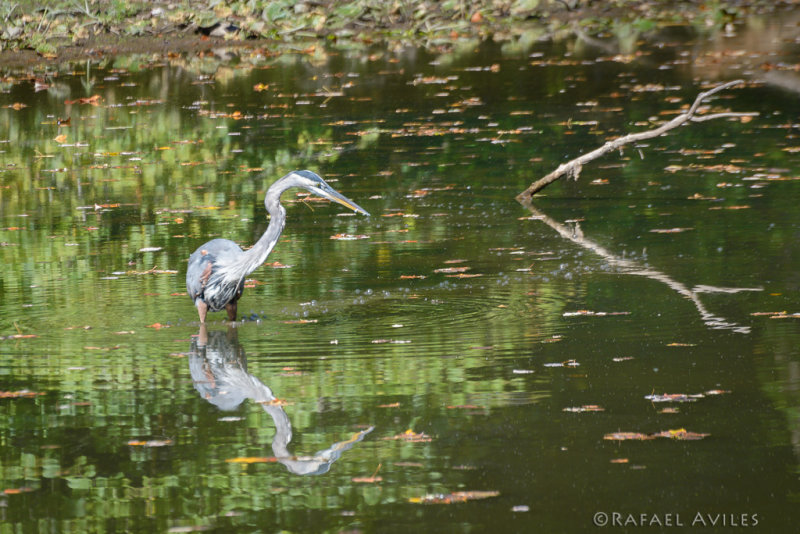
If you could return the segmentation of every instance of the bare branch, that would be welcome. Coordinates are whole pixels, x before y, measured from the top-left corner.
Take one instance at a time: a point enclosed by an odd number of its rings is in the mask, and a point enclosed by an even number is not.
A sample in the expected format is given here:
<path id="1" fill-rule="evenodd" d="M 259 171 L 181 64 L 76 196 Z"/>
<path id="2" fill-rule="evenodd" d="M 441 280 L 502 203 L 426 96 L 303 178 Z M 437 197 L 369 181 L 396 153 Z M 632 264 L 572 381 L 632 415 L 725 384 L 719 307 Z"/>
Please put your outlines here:
<path id="1" fill-rule="evenodd" d="M 707 91 L 700 93 L 688 110 L 654 129 L 622 136 L 607 142 L 598 148 L 561 165 L 554 171 L 533 183 L 524 191 L 516 197 L 519 202 L 525 205 L 529 204 L 533 195 L 551 183 L 564 176 L 577 179 L 583 165 L 623 146 L 632 143 L 660 136 L 671 130 L 689 122 L 700 122 L 714 118 L 752 116 L 758 113 L 718 113 L 706 116 L 695 116 L 701 103 L 718 92 L 743 83 L 743 80 L 734 80 L 717 86 Z"/>

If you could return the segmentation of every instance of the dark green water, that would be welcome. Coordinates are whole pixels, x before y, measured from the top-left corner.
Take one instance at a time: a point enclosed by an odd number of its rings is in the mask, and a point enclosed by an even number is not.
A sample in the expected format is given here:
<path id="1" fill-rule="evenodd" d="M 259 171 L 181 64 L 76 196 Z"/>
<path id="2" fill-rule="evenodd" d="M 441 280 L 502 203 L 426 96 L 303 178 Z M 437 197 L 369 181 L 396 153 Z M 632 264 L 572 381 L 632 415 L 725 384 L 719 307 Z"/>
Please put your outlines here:
<path id="1" fill-rule="evenodd" d="M 765 75 L 792 75 L 793 41 L 767 51 L 750 50 L 733 38 L 724 45 L 741 62 L 731 71 L 702 67 L 715 59 L 717 42 L 687 37 L 640 45 L 637 54 L 621 55 L 578 43 L 470 47 L 442 57 L 419 50 L 332 51 L 264 58 L 250 51 L 228 59 L 210 57 L 128 58 L 49 69 L 46 91 L 19 75 L 4 76 L 0 96 L 0 295 L 0 390 L 17 393 L 0 400 L 0 532 L 341 532 L 584 532 L 607 514 L 609 530 L 719 530 L 794 532 L 798 521 L 800 343 L 800 223 L 800 99 Z M 215 236 L 251 245 L 266 228 L 263 194 L 275 178 L 301 167 L 312 169 L 373 214 L 367 218 L 287 193 L 288 226 L 268 263 L 254 273 L 238 309 L 246 318 L 230 330 L 218 313 L 203 333 L 184 285 L 186 259 L 197 246 Z M 748 81 L 711 101 L 710 111 L 758 111 L 758 118 L 699 123 L 588 165 L 579 182 L 551 185 L 530 213 L 513 199 L 529 182 L 613 136 L 646 128 L 691 102 L 698 91 L 736 75 Z M 613 432 L 655 433 L 680 429 L 709 435 L 702 439 L 607 440 Z M 703 394 L 686 402 L 651 402 L 648 394 Z M 210 339 L 203 351 L 194 340 L 199 334 Z M 568 411 L 595 405 L 603 411 Z"/>

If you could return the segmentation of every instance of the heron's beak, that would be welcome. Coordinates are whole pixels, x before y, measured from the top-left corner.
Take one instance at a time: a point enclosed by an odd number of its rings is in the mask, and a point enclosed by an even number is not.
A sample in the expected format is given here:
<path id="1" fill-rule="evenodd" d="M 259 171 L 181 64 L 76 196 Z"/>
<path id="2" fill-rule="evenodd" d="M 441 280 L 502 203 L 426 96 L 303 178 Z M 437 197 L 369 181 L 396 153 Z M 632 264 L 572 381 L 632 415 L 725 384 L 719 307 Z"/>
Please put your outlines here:
<path id="1" fill-rule="evenodd" d="M 350 209 L 368 216 L 370 215 L 369 213 L 354 202 L 338 192 L 329 186 L 325 187 L 313 187 L 313 192 L 322 197 L 338 203 Z"/>

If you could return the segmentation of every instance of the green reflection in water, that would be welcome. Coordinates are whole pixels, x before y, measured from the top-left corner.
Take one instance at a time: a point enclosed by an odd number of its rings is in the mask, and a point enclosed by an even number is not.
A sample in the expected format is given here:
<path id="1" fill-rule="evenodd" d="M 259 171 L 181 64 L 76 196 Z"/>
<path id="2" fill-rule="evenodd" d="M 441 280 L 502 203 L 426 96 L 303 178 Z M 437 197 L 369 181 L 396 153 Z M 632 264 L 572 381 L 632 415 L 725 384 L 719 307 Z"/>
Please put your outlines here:
<path id="1" fill-rule="evenodd" d="M 183 529 L 323 531 L 404 531 L 424 525 L 434 530 L 584 531 L 595 512 L 680 513 L 686 523 L 697 513 L 756 514 L 771 531 L 789 530 L 797 494 L 797 323 L 756 313 L 797 310 L 796 98 L 770 85 L 755 82 L 714 102 L 715 107 L 761 112 L 757 121 L 698 124 L 585 169 L 581 183 L 554 185 L 536 206 L 552 225 L 517 206 L 513 198 L 530 180 L 609 137 L 648 125 L 659 113 L 691 102 L 697 90 L 680 43 L 666 42 L 635 61 L 591 49 L 539 44 L 506 56 L 490 45 L 441 59 L 416 50 L 367 56 L 334 51 L 274 60 L 249 55 L 221 62 L 207 58 L 133 59 L 60 68 L 48 91 L 33 93 L 29 81 L 6 79 L 0 105 L 0 250 L 3 254 L 0 359 L 1 390 L 45 394 L 0 400 L 0 471 L 5 530 L 176 531 Z M 267 265 L 255 272 L 242 300 L 234 350 L 246 353 L 246 375 L 272 391 L 291 426 L 290 454 L 311 456 L 341 442 L 351 446 L 318 477 L 299 477 L 278 462 L 234 463 L 231 458 L 272 458 L 280 424 L 255 397 L 222 412 L 200 388 L 192 367 L 195 312 L 184 290 L 185 261 L 192 249 L 213 236 L 251 245 L 266 228 L 263 194 L 275 178 L 294 168 L 312 168 L 374 215 L 367 220 L 328 206 L 287 195 L 288 226 Z M 613 442 L 602 437 L 617 430 L 648 433 L 681 428 L 712 435 L 703 441 Z M 448 505 L 412 505 L 408 499 L 458 491 L 499 491 L 498 497 Z M 652 393 L 699 393 L 715 389 L 731 392 L 682 404 L 671 414 L 643 398 Z M 640 271 L 659 272 L 694 294 L 715 323 L 681 290 Z M 564 412 L 585 405 L 600 405 L 602 412 Z M 762 289 L 738 294 L 712 290 L 730 287 Z M 212 335 L 222 335 L 228 327 L 212 322 Z M 353 481 L 377 473 L 381 481 Z"/>

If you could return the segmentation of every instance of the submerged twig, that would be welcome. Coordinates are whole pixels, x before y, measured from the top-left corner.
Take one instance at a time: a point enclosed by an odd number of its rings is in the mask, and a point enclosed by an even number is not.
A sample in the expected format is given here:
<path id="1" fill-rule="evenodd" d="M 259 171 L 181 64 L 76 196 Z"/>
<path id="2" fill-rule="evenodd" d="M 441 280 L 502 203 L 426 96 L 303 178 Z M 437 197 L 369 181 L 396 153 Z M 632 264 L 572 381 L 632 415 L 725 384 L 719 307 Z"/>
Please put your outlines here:
<path id="1" fill-rule="evenodd" d="M 660 136 L 671 130 L 689 122 L 700 122 L 718 118 L 745 117 L 751 117 L 759 114 L 754 112 L 737 113 L 732 111 L 701 116 L 696 116 L 700 104 L 709 97 L 719 92 L 744 82 L 741 80 L 735 80 L 717 86 L 707 91 L 700 93 L 688 110 L 669 121 L 654 129 L 622 136 L 607 142 L 598 148 L 561 165 L 554 171 L 533 183 L 525 190 L 516 197 L 519 202 L 527 205 L 531 200 L 533 195 L 551 183 L 564 176 L 577 180 L 583 165 L 600 157 L 612 151 L 620 149 L 625 145 L 635 142 Z"/>

